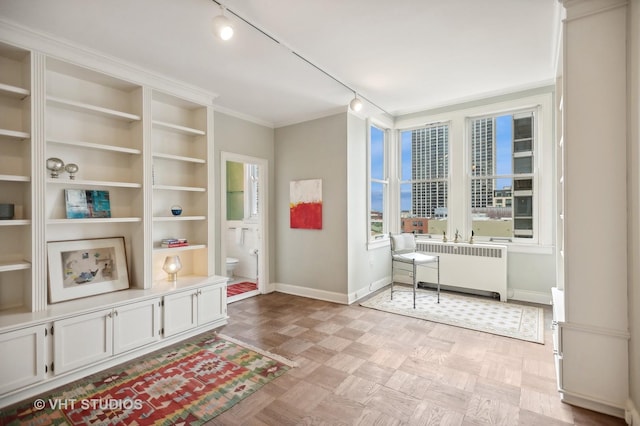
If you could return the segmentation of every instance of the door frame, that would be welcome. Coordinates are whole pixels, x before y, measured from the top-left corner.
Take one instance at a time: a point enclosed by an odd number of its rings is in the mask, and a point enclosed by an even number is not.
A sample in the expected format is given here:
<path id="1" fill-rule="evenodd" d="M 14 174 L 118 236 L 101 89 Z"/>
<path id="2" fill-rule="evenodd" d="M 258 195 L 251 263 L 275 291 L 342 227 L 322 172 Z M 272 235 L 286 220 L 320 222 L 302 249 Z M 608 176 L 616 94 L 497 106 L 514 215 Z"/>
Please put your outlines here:
<path id="1" fill-rule="evenodd" d="M 260 190 L 258 193 L 258 201 L 260 208 L 258 222 L 258 286 L 258 291 L 262 294 L 269 292 L 269 252 L 268 215 L 269 209 L 268 198 L 268 160 L 262 158 L 249 156 L 225 151 L 221 151 L 220 201 L 220 227 L 221 234 L 220 243 L 221 247 L 220 254 L 220 265 L 224 275 L 226 272 L 226 241 L 227 199 L 226 195 L 227 189 L 227 167 L 226 165 L 228 161 L 242 163 L 257 164 L 259 168 L 259 174 L 258 183 Z"/>

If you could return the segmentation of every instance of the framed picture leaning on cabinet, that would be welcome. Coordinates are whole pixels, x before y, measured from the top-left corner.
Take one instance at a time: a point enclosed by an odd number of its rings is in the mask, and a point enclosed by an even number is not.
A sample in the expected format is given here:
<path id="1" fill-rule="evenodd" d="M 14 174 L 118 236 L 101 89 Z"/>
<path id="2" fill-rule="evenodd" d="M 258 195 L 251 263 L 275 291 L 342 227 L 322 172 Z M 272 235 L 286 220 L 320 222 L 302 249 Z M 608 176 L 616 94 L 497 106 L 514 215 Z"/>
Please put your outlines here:
<path id="1" fill-rule="evenodd" d="M 55 241 L 47 243 L 49 274 L 49 301 L 52 303 L 126 289 L 129 287 L 129 282 L 124 241 L 124 237 L 114 237 L 83 240 Z"/>

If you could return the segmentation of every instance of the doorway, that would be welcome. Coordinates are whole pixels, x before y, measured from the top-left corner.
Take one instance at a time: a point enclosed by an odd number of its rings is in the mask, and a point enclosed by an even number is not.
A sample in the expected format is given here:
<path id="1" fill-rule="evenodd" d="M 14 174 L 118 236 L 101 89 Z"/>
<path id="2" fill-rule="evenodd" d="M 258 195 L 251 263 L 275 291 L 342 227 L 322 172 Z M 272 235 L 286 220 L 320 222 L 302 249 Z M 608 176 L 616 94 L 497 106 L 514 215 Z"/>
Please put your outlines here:
<path id="1" fill-rule="evenodd" d="M 221 271 L 228 276 L 228 303 L 265 293 L 268 285 L 267 214 L 267 190 L 268 162 L 264 159 L 226 152 L 221 152 Z"/>

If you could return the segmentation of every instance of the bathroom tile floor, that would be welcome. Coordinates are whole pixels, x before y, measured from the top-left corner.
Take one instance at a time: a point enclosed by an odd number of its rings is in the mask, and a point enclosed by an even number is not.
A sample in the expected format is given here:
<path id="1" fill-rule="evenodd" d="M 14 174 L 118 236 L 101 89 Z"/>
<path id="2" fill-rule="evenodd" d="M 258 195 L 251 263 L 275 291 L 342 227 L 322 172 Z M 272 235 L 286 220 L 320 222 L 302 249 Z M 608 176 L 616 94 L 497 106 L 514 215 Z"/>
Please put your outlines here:
<path id="1" fill-rule="evenodd" d="M 355 304 L 344 305 L 278 293 L 271 293 L 239 301 L 228 306 L 229 322 L 219 332 L 296 361 L 299 365 L 211 421 L 207 425 L 464 425 L 600 425 L 625 425 L 624 420 L 562 403 L 557 391 L 550 329 L 551 309 L 545 308 L 545 345 L 537 344 L 373 310 Z"/>

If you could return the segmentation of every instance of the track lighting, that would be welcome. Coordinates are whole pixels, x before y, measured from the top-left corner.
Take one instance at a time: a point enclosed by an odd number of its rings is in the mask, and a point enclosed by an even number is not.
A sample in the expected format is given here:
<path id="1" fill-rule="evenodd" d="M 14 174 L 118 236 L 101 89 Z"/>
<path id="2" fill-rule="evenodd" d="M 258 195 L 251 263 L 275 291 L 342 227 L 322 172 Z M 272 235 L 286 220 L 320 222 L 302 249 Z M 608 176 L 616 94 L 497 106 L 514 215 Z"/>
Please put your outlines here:
<path id="1" fill-rule="evenodd" d="M 213 18 L 212 24 L 213 26 L 213 31 L 216 36 L 225 41 L 231 39 L 233 35 L 233 29 L 231 25 L 230 21 L 224 14 L 225 9 L 223 5 L 220 5 L 221 10 L 221 14 Z"/>
<path id="2" fill-rule="evenodd" d="M 363 105 L 361 100 L 359 99 L 355 93 L 354 92 L 354 97 L 351 101 L 349 105 L 352 111 L 357 112 L 358 112 L 362 109 Z"/>
<path id="3" fill-rule="evenodd" d="M 353 93 L 355 97 L 349 102 L 349 107 L 352 111 L 357 112 L 361 111 L 364 107 L 363 100 L 367 100 L 367 105 L 373 106 L 389 116 L 393 116 L 391 114 L 371 100 L 363 96 L 359 97 L 354 89 L 323 69 L 299 53 L 290 48 L 284 43 L 265 31 L 236 12 L 227 8 L 217 0 L 211 0 L 221 8 L 221 14 L 213 18 L 213 31 L 216 36 L 223 40 L 229 40 L 233 35 L 234 31 L 230 21 L 225 15 L 226 10 L 238 20 L 234 22 L 241 22 L 252 28 L 280 46 L 282 46 L 299 59 L 305 62 L 342 86 Z"/>

